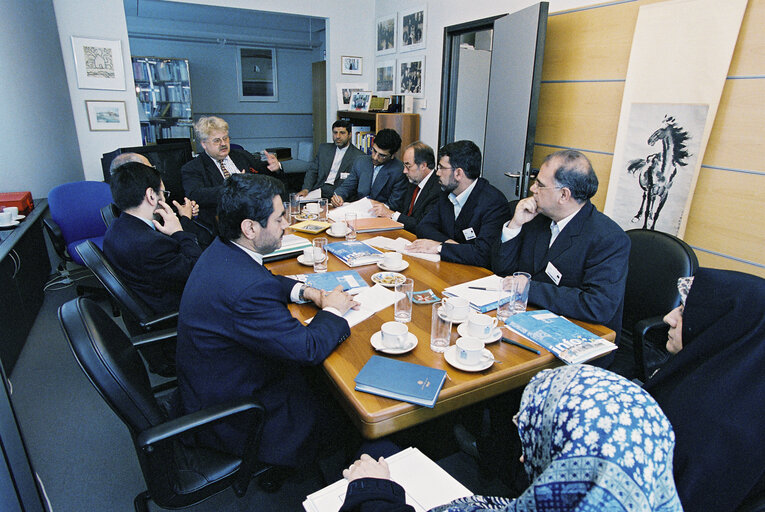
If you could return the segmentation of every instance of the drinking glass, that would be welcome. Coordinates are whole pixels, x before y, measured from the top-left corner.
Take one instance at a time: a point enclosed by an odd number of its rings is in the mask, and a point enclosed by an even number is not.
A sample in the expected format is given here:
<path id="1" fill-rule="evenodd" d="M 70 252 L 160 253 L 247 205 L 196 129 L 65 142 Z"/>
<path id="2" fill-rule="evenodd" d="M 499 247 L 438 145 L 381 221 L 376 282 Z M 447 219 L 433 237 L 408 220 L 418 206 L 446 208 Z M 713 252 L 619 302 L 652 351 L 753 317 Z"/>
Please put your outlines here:
<path id="1" fill-rule="evenodd" d="M 346 239 L 348 241 L 355 241 L 357 237 L 356 226 L 357 218 L 357 214 L 351 212 L 345 214 L 345 220 L 347 228 Z"/>
<path id="2" fill-rule="evenodd" d="M 290 212 L 291 222 L 295 222 L 296 218 L 300 213 L 300 197 L 297 193 L 293 193 L 289 195 L 290 207 Z"/>
<path id="3" fill-rule="evenodd" d="M 403 294 L 403 297 L 394 304 L 394 317 L 397 322 L 407 323 L 411 321 L 412 313 L 412 303 L 413 283 L 413 279 L 409 278 L 402 283 L 395 285 L 395 291 Z"/>
<path id="4" fill-rule="evenodd" d="M 445 303 L 443 300 L 432 304 L 432 311 L 430 347 L 434 352 L 443 353 L 450 346 L 452 322 L 445 317 L 439 316 L 439 311 L 443 306 L 445 309 Z"/>
<path id="5" fill-rule="evenodd" d="M 514 272 L 512 280 L 506 283 L 503 281 L 499 288 L 497 318 L 505 324 L 509 317 L 515 314 L 526 310 L 530 285 L 530 274 L 523 272 Z"/>
<path id="6" fill-rule="evenodd" d="M 320 198 L 318 202 L 319 206 L 319 220 L 325 222 L 327 221 L 329 201 L 327 198 Z"/>
<path id="7" fill-rule="evenodd" d="M 322 237 L 318 237 L 313 240 L 313 266 L 314 272 L 321 273 L 327 271 L 328 265 L 328 257 L 326 247 L 328 242 L 327 238 Z"/>

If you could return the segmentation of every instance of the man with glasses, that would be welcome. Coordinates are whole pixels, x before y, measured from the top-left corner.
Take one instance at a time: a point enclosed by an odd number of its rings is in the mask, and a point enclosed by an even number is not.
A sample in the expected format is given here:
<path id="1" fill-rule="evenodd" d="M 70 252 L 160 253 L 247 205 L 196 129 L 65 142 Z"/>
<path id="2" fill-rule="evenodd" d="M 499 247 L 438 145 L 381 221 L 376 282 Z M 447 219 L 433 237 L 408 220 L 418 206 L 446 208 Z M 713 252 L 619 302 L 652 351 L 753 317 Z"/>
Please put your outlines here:
<path id="1" fill-rule="evenodd" d="M 497 241 L 492 254 L 492 270 L 499 276 L 511 276 L 516 270 L 531 274 L 529 302 L 564 316 L 605 325 L 615 331 L 618 341 L 621 325 L 630 246 L 629 238 L 617 224 L 596 209 L 590 200 L 598 190 L 598 179 L 588 159 L 579 151 L 563 150 L 548 155 L 543 162 L 535 183 L 531 187 L 532 196 L 523 199 L 518 203 L 513 218 L 503 226 L 501 240 Z M 607 357 L 600 359 L 594 363 L 605 367 L 613 358 L 613 353 Z"/>
<path id="2" fill-rule="evenodd" d="M 403 164 L 394 156 L 401 146 L 401 138 L 395 130 L 389 129 L 382 129 L 376 133 L 372 148 L 372 154 L 355 160 L 348 177 L 336 190 L 331 200 L 335 207 L 341 206 L 346 202 L 366 197 L 387 205 L 398 205 L 406 192 L 408 182 L 403 173 Z"/>

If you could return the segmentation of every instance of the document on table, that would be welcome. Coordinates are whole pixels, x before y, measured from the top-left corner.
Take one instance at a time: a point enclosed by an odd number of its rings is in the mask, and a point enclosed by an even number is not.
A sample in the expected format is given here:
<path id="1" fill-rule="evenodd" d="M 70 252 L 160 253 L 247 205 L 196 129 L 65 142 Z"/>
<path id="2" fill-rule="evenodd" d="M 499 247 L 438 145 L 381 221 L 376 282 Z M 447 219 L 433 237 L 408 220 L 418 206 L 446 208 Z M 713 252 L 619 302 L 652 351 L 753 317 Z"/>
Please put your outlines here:
<path id="1" fill-rule="evenodd" d="M 472 495 L 470 491 L 429 458 L 417 449 L 411 447 L 397 453 L 386 459 L 390 469 L 391 479 L 400 484 L 406 490 L 406 503 L 413 507 L 418 512 L 424 512 L 436 506 L 445 504 L 455 499 Z M 344 501 L 348 483 L 344 478 L 308 496 L 303 503 L 306 512 L 336 512 L 342 505 Z"/>
<path id="2" fill-rule="evenodd" d="M 372 287 L 364 289 L 354 296 L 354 300 L 360 304 L 359 310 L 349 310 L 343 316 L 347 321 L 350 328 L 365 320 L 373 315 L 377 312 L 391 306 L 397 301 L 404 297 L 403 293 L 391 291 L 378 283 Z M 314 318 L 306 320 L 307 325 Z"/>
<path id="3" fill-rule="evenodd" d="M 305 196 L 301 197 L 299 201 L 302 203 L 312 202 L 317 201 L 321 198 L 321 188 L 318 188 L 311 191 Z"/>
<path id="4" fill-rule="evenodd" d="M 406 255 L 423 259 L 430 261 L 436 262 L 440 261 L 440 254 L 435 254 L 414 252 L 405 250 L 405 248 L 413 242 L 402 237 L 394 239 L 389 237 L 378 236 L 373 238 L 365 240 L 365 243 L 374 247 L 385 250 L 399 252 Z"/>
<path id="5" fill-rule="evenodd" d="M 346 213 L 357 213 L 357 219 L 370 218 L 374 218 L 377 216 L 372 213 L 372 202 L 367 198 L 363 198 L 352 203 L 346 203 L 342 206 L 329 211 L 328 216 L 332 221 L 341 222 L 345 220 Z"/>

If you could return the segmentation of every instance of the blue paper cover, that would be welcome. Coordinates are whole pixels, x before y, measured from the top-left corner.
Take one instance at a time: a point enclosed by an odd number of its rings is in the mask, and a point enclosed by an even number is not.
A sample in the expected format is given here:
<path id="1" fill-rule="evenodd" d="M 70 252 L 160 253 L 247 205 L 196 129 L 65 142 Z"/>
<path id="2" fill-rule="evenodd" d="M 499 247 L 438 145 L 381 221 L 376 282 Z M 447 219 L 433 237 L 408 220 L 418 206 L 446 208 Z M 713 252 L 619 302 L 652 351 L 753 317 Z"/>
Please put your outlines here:
<path id="1" fill-rule="evenodd" d="M 433 408 L 446 378 L 446 371 L 399 360 L 373 355 L 361 370 L 355 379 L 356 385 L 356 390 Z"/>

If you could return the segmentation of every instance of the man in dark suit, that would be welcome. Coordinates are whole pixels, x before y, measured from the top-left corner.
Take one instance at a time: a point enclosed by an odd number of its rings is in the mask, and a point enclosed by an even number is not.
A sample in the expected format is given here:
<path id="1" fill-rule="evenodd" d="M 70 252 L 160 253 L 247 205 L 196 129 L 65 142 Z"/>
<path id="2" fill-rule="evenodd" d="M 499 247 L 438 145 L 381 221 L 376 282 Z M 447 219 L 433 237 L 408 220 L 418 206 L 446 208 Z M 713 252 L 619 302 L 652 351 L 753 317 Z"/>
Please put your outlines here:
<path id="1" fill-rule="evenodd" d="M 471 141 L 464 140 L 447 144 L 439 150 L 439 164 L 436 172 L 443 192 L 436 206 L 421 220 L 416 229 L 417 239 L 406 249 L 413 252 L 440 253 L 442 261 L 489 267 L 491 248 L 503 225 L 511 215 L 505 196 L 485 179 L 480 177 L 481 163 L 480 149 Z"/>
<path id="2" fill-rule="evenodd" d="M 406 192 L 408 182 L 403 173 L 403 164 L 393 156 L 399 149 L 401 145 L 401 138 L 395 130 L 389 129 L 382 129 L 376 133 L 372 148 L 372 155 L 356 159 L 347 178 L 337 189 L 332 199 L 332 204 L 336 207 L 342 206 L 347 201 L 351 201 L 365 197 L 390 205 L 398 205 Z"/>
<path id="3" fill-rule="evenodd" d="M 582 320 L 606 325 L 620 335 L 624 295 L 630 247 L 629 238 L 617 224 L 596 209 L 589 200 L 597 192 L 598 180 L 588 159 L 578 151 L 564 150 L 548 155 L 542 165 L 536 181 L 530 188 L 533 195 L 522 200 L 517 205 L 514 216 L 503 228 L 501 239 L 497 241 L 492 254 L 492 271 L 501 276 L 508 276 L 517 271 L 528 272 L 532 277 L 529 294 L 529 302 L 558 314 Z M 613 356 L 599 360 L 598 365 L 607 364 Z"/>
<path id="4" fill-rule="evenodd" d="M 325 143 L 320 145 L 312 162 L 306 172 L 302 188 L 298 195 L 304 196 L 314 189 L 321 188 L 321 196 L 328 199 L 332 198 L 336 190 L 348 176 L 352 165 L 357 158 L 365 156 L 363 152 L 350 143 L 352 124 L 349 120 L 338 120 L 333 123 L 332 128 L 333 143 Z"/>
<path id="5" fill-rule="evenodd" d="M 230 148 L 229 125 L 225 120 L 214 116 L 202 116 L 194 126 L 197 139 L 205 151 L 181 168 L 183 187 L 187 196 L 198 203 L 200 207 L 199 220 L 215 232 L 216 227 L 215 214 L 218 199 L 225 179 L 232 175 L 242 173 L 269 174 L 283 179 L 284 175 L 281 165 L 273 154 L 266 152 L 267 161 L 260 160 L 246 150 Z"/>
<path id="6" fill-rule="evenodd" d="M 254 397 L 264 404 L 266 413 L 259 451 L 259 461 L 279 465 L 296 466 L 311 460 L 322 442 L 327 442 L 320 429 L 332 424 L 324 416 L 332 410 L 331 402 L 320 399 L 308 381 L 307 366 L 317 366 L 351 333 L 343 314 L 358 304 L 339 287 L 328 294 L 294 280 L 272 274 L 262 264 L 262 256 L 279 248 L 284 231 L 289 225 L 280 195 L 283 189 L 278 181 L 265 175 L 234 175 L 226 181 L 218 209 L 220 235 L 200 258 L 188 281 L 181 303 L 178 327 L 177 365 L 180 394 L 185 414 L 234 399 Z M 241 453 L 248 433 L 241 422 L 231 419 L 199 434 L 201 442 L 234 453 Z M 320 309 L 307 327 L 290 314 L 287 303 L 312 300 Z"/>
<path id="7" fill-rule="evenodd" d="M 372 200 L 373 210 L 378 217 L 390 218 L 402 223 L 407 231 L 415 234 L 417 225 L 424 216 L 437 202 L 440 196 L 440 189 L 438 179 L 434 174 L 435 164 L 435 155 L 432 147 L 418 141 L 411 144 L 405 149 L 402 159 L 404 168 L 403 172 L 409 180 L 409 184 L 401 203 L 390 208 L 383 203 Z"/>

